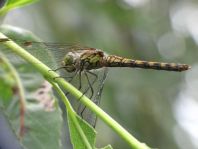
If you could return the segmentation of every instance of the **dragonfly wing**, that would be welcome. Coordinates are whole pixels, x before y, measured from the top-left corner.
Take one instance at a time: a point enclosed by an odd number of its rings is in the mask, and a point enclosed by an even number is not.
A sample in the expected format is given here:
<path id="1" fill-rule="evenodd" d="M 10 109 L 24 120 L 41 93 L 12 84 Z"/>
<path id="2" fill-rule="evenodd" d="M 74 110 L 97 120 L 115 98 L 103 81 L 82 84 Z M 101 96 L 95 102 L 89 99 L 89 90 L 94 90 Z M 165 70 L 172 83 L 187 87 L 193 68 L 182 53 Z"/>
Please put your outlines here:
<path id="1" fill-rule="evenodd" d="M 72 51 L 81 50 L 96 50 L 96 49 L 91 47 L 79 45 L 77 44 L 75 45 L 73 45 L 68 48 Z"/>

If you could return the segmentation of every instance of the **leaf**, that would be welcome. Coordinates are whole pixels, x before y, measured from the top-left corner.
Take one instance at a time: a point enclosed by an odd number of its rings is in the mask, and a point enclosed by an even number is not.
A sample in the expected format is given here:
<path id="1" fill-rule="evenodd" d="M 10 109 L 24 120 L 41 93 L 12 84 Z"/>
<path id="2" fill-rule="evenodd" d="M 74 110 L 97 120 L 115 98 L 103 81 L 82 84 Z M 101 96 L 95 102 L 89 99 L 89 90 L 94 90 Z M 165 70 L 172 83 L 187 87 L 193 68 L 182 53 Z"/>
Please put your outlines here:
<path id="1" fill-rule="evenodd" d="M 68 119 L 68 123 L 70 132 L 70 136 L 72 144 L 74 149 L 87 149 L 77 129 L 76 128 L 75 124 L 72 118 L 70 113 L 68 112 L 67 111 Z M 93 127 L 89 125 L 86 121 L 79 117 L 77 114 L 73 113 L 71 114 L 75 114 L 76 119 L 77 117 L 78 123 L 82 129 L 89 143 L 92 147 L 93 149 L 97 148 L 95 146 L 96 135 L 96 131 L 93 128 Z M 113 148 L 109 145 L 103 148 L 104 149 L 111 149 Z"/>
<path id="2" fill-rule="evenodd" d="M 7 1 L 6 6 L 12 8 L 13 10 L 13 8 L 25 6 L 25 5 L 33 3 L 39 0 L 8 0 L 8 3 Z"/>
<path id="3" fill-rule="evenodd" d="M 6 13 L 12 9 L 19 8 L 17 7 L 22 7 L 26 5 L 31 4 L 39 0 L 8 0 L 7 2 L 1 10 L 0 8 L 0 15 L 2 15 Z"/>
<path id="4" fill-rule="evenodd" d="M 69 113 L 68 116 L 68 123 L 70 131 L 70 135 L 71 141 L 73 145 L 73 148 L 76 149 L 86 149 L 86 147 L 82 140 L 82 138 L 81 138 L 71 117 Z M 86 122 L 80 118 L 78 117 L 80 116 L 76 115 L 77 121 L 78 119 L 79 124 L 84 132 L 89 142 L 92 147 L 94 146 L 95 142 L 96 133 L 94 129 Z"/>
<path id="5" fill-rule="evenodd" d="M 18 140 L 17 136 L 16 136 L 12 130 L 12 128 L 11 128 L 9 123 L 6 119 L 6 116 L 0 106 L 0 132 L 1 132 L 0 135 L 0 139 L 1 149 L 22 149 L 22 146 Z"/>
<path id="6" fill-rule="evenodd" d="M 56 148 L 57 149 L 61 148 L 61 143 L 62 118 L 62 114 L 60 109 L 56 102 L 56 97 L 53 95 L 53 91 L 51 86 L 32 66 L 10 52 L 5 52 L 9 50 L 1 44 L 0 47 L 0 52 L 4 54 L 9 62 L 14 68 L 14 71 L 5 66 L 5 64 L 1 58 L 0 61 L 0 65 L 4 67 L 0 67 L 0 92 L 0 106 L 4 110 L 3 112 L 7 115 L 7 119 L 10 123 L 13 130 L 14 130 L 15 134 L 19 136 L 20 121 L 20 104 L 19 100 L 21 97 L 20 91 L 24 90 L 25 106 L 25 114 L 24 133 L 20 140 L 18 136 L 18 141 L 21 142 L 24 147 L 30 149 L 40 149 L 45 148 L 52 149 Z M 17 30 L 16 28 L 8 27 L 1 27 L 0 31 L 5 33 L 6 35 L 11 36 L 11 35 L 16 38 L 23 37 L 35 38 L 32 33 L 28 32 L 24 30 Z M 45 51 L 45 56 L 50 59 L 53 64 L 53 57 L 44 49 L 39 49 L 36 51 L 40 54 Z M 19 77 L 19 80 L 22 85 L 22 88 L 15 79 L 16 73 Z"/>

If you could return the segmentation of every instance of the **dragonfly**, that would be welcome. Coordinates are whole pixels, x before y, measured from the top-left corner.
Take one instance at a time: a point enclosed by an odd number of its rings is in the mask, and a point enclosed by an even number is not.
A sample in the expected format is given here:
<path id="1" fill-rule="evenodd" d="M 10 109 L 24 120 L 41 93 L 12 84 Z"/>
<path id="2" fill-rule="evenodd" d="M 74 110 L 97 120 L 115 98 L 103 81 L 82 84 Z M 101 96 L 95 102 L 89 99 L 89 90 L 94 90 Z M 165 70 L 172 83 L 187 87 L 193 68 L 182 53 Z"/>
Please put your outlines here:
<path id="1" fill-rule="evenodd" d="M 136 68 L 153 69 L 158 70 L 175 71 L 179 71 L 179 72 L 187 70 L 191 67 L 186 64 L 167 63 L 159 62 L 154 62 L 138 60 L 129 59 L 127 58 L 114 55 L 109 55 L 105 54 L 102 50 L 93 48 L 81 48 L 79 49 L 74 49 L 74 51 L 68 52 L 63 59 L 61 68 L 63 68 L 68 72 L 80 72 L 84 71 L 90 73 L 90 70 L 97 69 L 104 67 L 127 67 Z"/>
<path id="2" fill-rule="evenodd" d="M 115 55 L 110 55 L 106 53 L 100 49 L 78 45 L 69 45 L 57 43 L 38 42 L 28 41 L 22 41 L 16 40 L 21 46 L 26 47 L 30 46 L 36 48 L 41 45 L 46 49 L 53 49 L 54 52 L 60 54 L 62 58 L 58 58 L 60 65 L 55 69 L 53 71 L 63 70 L 72 75 L 66 77 L 70 83 L 77 75 L 78 77 L 79 84 L 78 89 L 81 90 L 82 88 L 82 75 L 84 75 L 87 82 L 87 88 L 83 92 L 85 95 L 89 90 L 91 100 L 95 91 L 93 86 L 99 79 L 99 82 L 96 95 L 93 101 L 98 104 L 101 98 L 101 94 L 104 86 L 104 82 L 107 76 L 108 68 L 115 67 L 121 67 L 136 68 L 149 69 L 160 70 L 180 72 L 190 69 L 190 66 L 186 64 L 170 63 L 139 60 L 123 57 Z M 95 71 L 101 69 L 105 71 L 100 79 Z M 85 111 L 85 107 L 77 109 L 81 116 Z M 96 121 L 96 116 L 91 120 L 92 125 L 95 125 Z M 0 42 L 5 42 L 11 40 L 8 38 L 4 39 L 1 39 Z M 92 77 L 92 81 L 90 81 L 90 77 Z M 86 118 L 90 121 L 90 117 Z"/>

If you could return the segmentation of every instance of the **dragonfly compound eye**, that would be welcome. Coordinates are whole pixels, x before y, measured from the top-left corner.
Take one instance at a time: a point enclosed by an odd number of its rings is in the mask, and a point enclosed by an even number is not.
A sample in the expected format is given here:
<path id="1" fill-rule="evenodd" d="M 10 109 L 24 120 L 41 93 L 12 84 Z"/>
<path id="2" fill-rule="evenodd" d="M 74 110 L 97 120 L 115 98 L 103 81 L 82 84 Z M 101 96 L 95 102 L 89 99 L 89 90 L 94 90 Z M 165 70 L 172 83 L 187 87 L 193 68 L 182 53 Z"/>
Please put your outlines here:
<path id="1" fill-rule="evenodd" d="M 63 60 L 62 64 L 65 66 L 68 66 L 74 64 L 74 60 L 73 56 L 69 55 L 66 55 Z"/>

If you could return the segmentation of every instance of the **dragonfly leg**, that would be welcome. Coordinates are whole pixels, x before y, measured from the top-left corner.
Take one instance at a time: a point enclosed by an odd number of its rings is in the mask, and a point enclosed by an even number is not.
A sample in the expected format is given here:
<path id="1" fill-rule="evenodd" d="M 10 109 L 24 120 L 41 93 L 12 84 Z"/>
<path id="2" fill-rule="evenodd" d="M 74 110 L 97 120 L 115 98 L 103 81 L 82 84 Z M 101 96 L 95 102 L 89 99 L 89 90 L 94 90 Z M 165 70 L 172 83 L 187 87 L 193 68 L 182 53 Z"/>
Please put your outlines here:
<path id="1" fill-rule="evenodd" d="M 78 90 L 81 90 L 82 86 L 82 82 L 81 77 L 82 73 L 81 75 L 82 71 L 79 71 L 79 85 Z"/>
<path id="2" fill-rule="evenodd" d="M 71 76 L 58 76 L 53 78 L 53 79 L 62 78 L 69 79 L 67 78 L 71 79 L 66 81 L 71 82 L 72 82 L 73 78 L 76 76 L 78 71 L 75 71 L 73 75 Z"/>
<path id="3" fill-rule="evenodd" d="M 51 71 L 55 71 L 65 68 L 67 68 L 67 66 L 63 66 L 61 67 L 55 69 L 49 70 L 48 69 L 49 73 Z"/>
<path id="4" fill-rule="evenodd" d="M 95 73 L 88 71 L 86 72 L 88 73 L 95 77 L 94 82 L 93 80 L 92 85 L 95 83 L 98 78 L 98 74 L 97 76 Z"/>
<path id="5" fill-rule="evenodd" d="M 79 80 L 80 84 L 78 88 L 79 91 L 81 88 L 81 71 L 79 71 Z M 77 75 L 78 71 L 76 71 L 74 75 L 70 77 L 72 79 L 68 80 L 68 82 L 72 82 L 76 75 Z M 69 92 L 66 92 L 65 94 L 66 96 L 69 95 Z"/>
<path id="6" fill-rule="evenodd" d="M 91 72 L 87 71 L 85 73 L 86 80 L 87 79 L 89 87 L 88 85 L 88 87 L 80 98 L 82 98 L 83 95 L 87 93 L 89 89 L 91 89 L 91 93 L 90 100 L 92 98 L 94 93 L 93 86 L 96 81 L 98 78 L 99 77 L 95 74 Z M 94 76 L 95 78 L 91 83 L 88 77 L 87 73 L 88 73 Z M 83 119 L 83 113 L 86 108 L 86 106 L 84 106 L 80 114 Z M 80 99 L 79 100 L 80 102 Z"/>
<path id="7" fill-rule="evenodd" d="M 76 75 L 77 75 L 78 71 L 74 71 L 76 72 L 71 76 L 67 76 L 62 78 L 69 78 L 71 79 L 67 81 L 69 82 L 72 82 Z"/>
<path id="8" fill-rule="evenodd" d="M 81 79 L 82 71 L 81 70 L 79 71 L 79 87 L 78 88 L 79 91 L 82 88 L 82 79 Z M 81 108 L 81 104 L 78 106 L 78 111 L 80 111 Z M 78 101 L 79 102 L 82 97 L 84 95 L 84 92 L 83 95 L 81 96 Z M 81 117 L 83 117 L 82 114 L 81 114 Z M 83 110 L 84 111 L 84 110 Z M 79 112 L 78 113 L 79 113 Z M 80 112 L 81 113 L 81 112 Z"/>
<path id="9" fill-rule="evenodd" d="M 90 88 L 91 90 L 91 96 L 89 98 L 91 99 L 93 96 L 94 91 L 92 86 L 93 86 L 98 78 L 99 77 L 95 74 L 91 72 L 87 71 L 83 73 L 85 73 L 85 76 L 88 82 L 88 88 L 84 91 L 82 96 L 79 98 L 83 98 L 81 97 L 87 93 Z M 88 77 L 87 73 L 88 73 L 94 76 L 95 78 L 91 83 Z M 81 85 L 81 80 L 80 83 Z"/>
<path id="10" fill-rule="evenodd" d="M 85 76 L 88 82 L 88 86 L 89 85 L 84 94 L 90 89 L 91 89 L 91 93 L 90 100 L 92 97 L 94 92 L 93 87 L 92 88 L 93 83 L 91 83 L 86 72 L 85 71 Z"/>
<path id="11" fill-rule="evenodd" d="M 68 68 L 65 66 L 61 66 L 63 67 L 60 67 L 56 69 L 48 70 L 48 72 L 53 71 L 57 72 L 56 71 L 64 68 Z M 55 77 L 53 78 L 54 80 L 58 78 L 64 78 L 61 76 L 57 76 L 59 77 Z"/>
<path id="12" fill-rule="evenodd" d="M 76 75 L 77 75 L 78 71 L 75 71 L 74 75 L 66 77 L 63 78 L 69 78 L 71 79 L 67 81 L 69 82 L 72 82 Z M 81 78 L 81 72 L 79 72 L 79 78 Z M 67 96 L 69 93 L 70 92 L 66 92 L 65 95 Z M 80 81 L 81 83 L 81 80 Z M 79 88 L 78 89 L 79 91 Z"/>
<path id="13" fill-rule="evenodd" d="M 66 78 L 71 78 L 68 82 L 72 82 L 70 81 L 71 79 L 72 81 L 72 76 L 58 76 L 53 78 L 54 80 L 59 78 L 63 78 L 68 79 Z"/>

